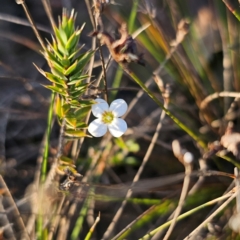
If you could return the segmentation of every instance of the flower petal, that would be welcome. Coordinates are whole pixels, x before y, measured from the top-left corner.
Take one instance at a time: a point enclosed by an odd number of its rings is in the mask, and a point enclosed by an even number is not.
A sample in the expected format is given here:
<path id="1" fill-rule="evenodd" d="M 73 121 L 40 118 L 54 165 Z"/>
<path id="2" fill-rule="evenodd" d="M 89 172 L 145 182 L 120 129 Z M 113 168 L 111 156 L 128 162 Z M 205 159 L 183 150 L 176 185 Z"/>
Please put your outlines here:
<path id="1" fill-rule="evenodd" d="M 100 119 L 96 119 L 90 123 L 88 127 L 88 129 L 89 133 L 95 137 L 100 137 L 104 135 L 107 131 L 107 125 L 105 125 Z"/>
<path id="2" fill-rule="evenodd" d="M 98 98 L 94 100 L 98 103 L 92 105 L 92 112 L 95 117 L 101 117 L 101 116 L 104 111 L 108 111 L 109 107 L 108 103 L 103 99 Z"/>
<path id="3" fill-rule="evenodd" d="M 126 122 L 122 119 L 118 118 L 115 118 L 112 123 L 108 125 L 108 128 L 111 134 L 115 137 L 119 137 L 123 135 L 126 131 L 127 130 L 127 126 Z"/>
<path id="4" fill-rule="evenodd" d="M 123 116 L 126 112 L 128 108 L 128 107 L 127 103 L 122 99 L 117 99 L 113 101 L 110 106 L 109 111 L 112 111 L 115 117 L 119 117 Z"/>

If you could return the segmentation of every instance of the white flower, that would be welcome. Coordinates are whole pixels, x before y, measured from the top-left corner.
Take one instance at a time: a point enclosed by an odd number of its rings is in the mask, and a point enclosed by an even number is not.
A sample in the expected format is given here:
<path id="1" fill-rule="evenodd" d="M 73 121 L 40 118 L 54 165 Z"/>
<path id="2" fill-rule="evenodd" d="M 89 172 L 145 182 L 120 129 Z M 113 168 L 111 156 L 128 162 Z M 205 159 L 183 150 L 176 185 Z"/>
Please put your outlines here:
<path id="1" fill-rule="evenodd" d="M 127 125 L 125 121 L 119 117 L 123 116 L 126 112 L 128 107 L 126 102 L 122 99 L 118 99 L 113 101 L 109 107 L 108 103 L 105 100 L 98 98 L 94 100 L 98 103 L 92 105 L 92 112 L 95 117 L 97 117 L 97 119 L 96 119 L 90 123 L 88 127 L 88 131 L 95 137 L 100 137 L 104 135 L 107 131 L 107 129 L 109 130 L 111 134 L 115 137 L 119 137 L 123 135 L 126 131 L 127 129 Z"/>

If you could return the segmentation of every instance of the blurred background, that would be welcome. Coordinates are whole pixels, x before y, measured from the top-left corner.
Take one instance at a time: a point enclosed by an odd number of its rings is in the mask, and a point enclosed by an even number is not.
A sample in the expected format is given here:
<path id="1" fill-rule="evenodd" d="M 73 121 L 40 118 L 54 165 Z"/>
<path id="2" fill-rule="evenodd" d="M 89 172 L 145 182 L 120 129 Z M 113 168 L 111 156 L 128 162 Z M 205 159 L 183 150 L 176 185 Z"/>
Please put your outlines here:
<path id="1" fill-rule="evenodd" d="M 202 110 L 201 103 L 207 96 L 216 92 L 240 92 L 239 49 L 239 22 L 222 1 L 206 0 L 191 1 L 183 0 L 160 1 L 148 0 L 133 1 L 125 0 L 116 0 L 104 7 L 102 15 L 104 30 L 116 38 L 119 37 L 118 29 L 122 22 L 128 22 L 130 35 L 146 24 L 151 24 L 136 37 L 137 50 L 144 55 L 145 67 L 132 63 L 128 66 L 145 84 L 156 70 L 164 86 L 170 86 L 170 102 L 168 109 L 181 121 L 185 124 L 207 145 L 222 138 L 229 122 L 233 123 L 234 132 L 239 131 L 239 102 L 237 98 L 229 97 L 215 99 Z M 27 187 L 34 179 L 38 157 L 41 156 L 41 146 L 46 128 L 48 108 L 51 92 L 42 86 L 48 82 L 34 67 L 33 62 L 42 69 L 48 70 L 47 64 L 40 52 L 41 48 L 28 22 L 22 7 L 13 1 L 2 1 L 0 9 L 0 172 L 15 199 L 18 200 L 22 198 Z M 105 184 L 117 184 L 111 172 L 123 182 L 131 182 L 142 162 L 158 123 L 161 110 L 147 95 L 143 94 L 126 118 L 129 128 L 123 140 L 131 146 L 126 151 L 120 150 L 105 156 L 108 162 L 99 182 Z M 177 139 L 185 149 L 194 155 L 194 170 L 200 169 L 198 161 L 206 151 L 194 140 L 176 125 L 169 117 L 165 117 L 154 149 L 144 169 L 141 179 L 149 179 L 184 172 L 184 167 L 175 157 L 172 150 L 172 141 Z M 69 9 L 74 8 L 77 13 L 77 26 L 86 23 L 79 44 L 85 44 L 83 50 L 86 51 L 92 48 L 92 38 L 88 36 L 93 30 L 85 1 L 50 0 L 55 21 L 61 15 L 63 6 Z M 110 91 L 110 98 L 124 98 L 129 104 L 141 88 L 112 60 L 107 73 L 108 88 L 120 87 L 119 91 Z M 185 210 L 191 208 L 223 194 L 232 180 L 218 176 L 208 178 L 195 194 L 190 197 Z M 200 234 L 198 239 L 238 239 L 236 235 L 229 230 L 226 223 L 234 210 L 230 206 L 215 222 L 212 232 L 207 228 Z M 52 29 L 40 0 L 25 1 L 43 38 L 51 40 Z M 138 196 L 159 199 L 162 195 L 171 201 L 164 208 L 163 218 L 158 221 L 164 222 L 176 204 L 181 192 L 182 184 L 175 184 L 158 189 L 159 193 L 152 192 Z M 199 224 L 212 209 L 207 208 L 200 213 L 197 213 L 177 225 L 171 239 L 181 239 Z M 91 161 L 89 148 L 98 146 L 99 141 L 95 139 L 86 139 L 77 162 L 77 170 L 84 175 Z M 209 169 L 233 173 L 234 164 L 217 157 L 210 156 L 204 163 Z M 96 239 L 100 239 L 102 233 L 114 215 L 118 205 L 114 204 L 102 207 L 103 216 Z M 52 129 L 49 164 L 56 152 L 60 127 L 56 121 Z M 189 25 L 183 40 L 177 43 L 177 49 L 173 47 L 177 40 L 177 34 L 181 32 L 178 25 L 181 20 L 187 21 Z M 152 79 L 149 87 L 160 101 L 164 101 L 163 94 Z M 97 78 L 101 71 L 99 52 L 95 53 L 95 65 L 92 75 Z M 128 222 L 136 216 L 135 210 L 128 206 L 129 213 L 125 213 L 123 219 Z M 149 228 L 145 226 L 127 239 L 137 239 Z M 238 147 L 234 146 L 235 152 L 230 150 L 229 156 L 238 162 Z M 104 58 L 108 59 L 109 50 L 103 45 Z M 118 231 L 126 225 L 119 223 Z M 155 216 L 151 226 L 158 222 Z M 130 19 L 136 14 L 133 23 Z"/>

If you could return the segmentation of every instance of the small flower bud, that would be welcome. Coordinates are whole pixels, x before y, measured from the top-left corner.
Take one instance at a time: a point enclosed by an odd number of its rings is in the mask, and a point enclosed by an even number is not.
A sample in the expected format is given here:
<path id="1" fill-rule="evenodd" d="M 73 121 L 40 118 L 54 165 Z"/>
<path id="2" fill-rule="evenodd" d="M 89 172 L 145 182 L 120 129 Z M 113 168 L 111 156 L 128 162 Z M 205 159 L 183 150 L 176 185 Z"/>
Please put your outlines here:
<path id="1" fill-rule="evenodd" d="M 192 153 L 188 152 L 187 152 L 183 154 L 185 155 L 183 157 L 184 163 L 189 164 L 191 164 L 192 163 L 194 158 Z"/>

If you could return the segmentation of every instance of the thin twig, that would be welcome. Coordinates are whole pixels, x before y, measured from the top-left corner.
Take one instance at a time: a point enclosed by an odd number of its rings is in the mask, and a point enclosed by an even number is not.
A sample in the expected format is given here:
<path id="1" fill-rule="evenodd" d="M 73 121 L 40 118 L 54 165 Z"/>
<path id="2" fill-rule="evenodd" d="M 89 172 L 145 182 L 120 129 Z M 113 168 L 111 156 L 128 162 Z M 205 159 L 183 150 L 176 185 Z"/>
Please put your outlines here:
<path id="1" fill-rule="evenodd" d="M 13 16 L 9 14 L 1 13 L 0 14 L 0 20 L 10 22 L 15 24 L 25 26 L 29 26 L 27 27 L 31 26 L 30 23 L 26 20 L 19 17 Z M 36 24 L 37 29 L 44 32 L 49 33 L 51 33 L 51 30 L 47 27 L 41 24 Z"/>
<path id="2" fill-rule="evenodd" d="M 5 211 L 2 201 L 3 203 L 3 196 L 0 195 L 0 213 L 1 211 L 0 223 L 2 227 L 0 229 L 0 236 L 2 236 L 4 234 L 6 238 L 13 240 L 17 240 L 16 239 L 14 235 L 13 228 L 12 229 L 13 225 L 13 224 L 9 222 L 7 215 L 6 216 Z"/>
<path id="3" fill-rule="evenodd" d="M 192 195 L 197 192 L 197 191 L 202 185 L 204 181 L 205 177 L 206 176 L 199 176 L 198 180 L 193 186 L 190 190 L 189 193 L 189 195 Z M 201 158 L 200 157 L 199 162 L 200 170 L 204 172 L 205 170 L 206 172 L 207 168 L 206 160 Z"/>
<path id="4" fill-rule="evenodd" d="M 223 88 L 224 92 L 232 91 L 232 83 L 234 79 L 232 65 L 233 67 L 232 58 L 232 53 L 230 49 L 229 50 L 229 45 L 231 44 L 229 40 L 229 29 L 227 29 L 221 20 L 221 14 L 223 14 L 219 11 L 215 11 L 216 17 L 216 22 L 220 36 L 221 40 L 223 56 L 222 64 L 223 66 Z M 223 110 L 226 115 L 228 109 L 230 105 L 230 99 L 231 98 L 227 97 L 223 99 L 224 103 Z M 229 21 L 229 19 L 226 20 Z M 217 9 L 219 8 L 214 8 Z"/>
<path id="5" fill-rule="evenodd" d="M 22 232 L 22 237 L 24 236 L 25 239 L 30 240 L 30 238 L 27 231 L 26 230 L 24 223 L 20 214 L 16 205 L 8 188 L 4 180 L 0 174 L 0 184 L 4 189 L 8 198 L 9 205 L 13 207 L 13 209 L 12 211 L 15 217 L 13 218 L 15 219 L 17 224 L 23 233 Z"/>
<path id="6" fill-rule="evenodd" d="M 89 240 L 91 237 L 96 227 L 96 226 L 100 220 L 100 211 L 96 219 L 95 220 L 95 221 L 89 231 L 86 237 L 85 236 L 85 240 Z"/>
<path id="7" fill-rule="evenodd" d="M 235 179 L 235 184 L 237 189 L 239 189 L 240 185 L 239 172 L 238 168 L 235 167 L 234 170 L 234 174 L 236 178 Z M 236 200 L 236 207 L 237 213 L 240 213 L 240 191 L 237 191 L 238 195 L 237 193 Z"/>
<path id="8" fill-rule="evenodd" d="M 222 91 L 224 92 L 214 93 L 206 97 L 202 102 L 200 106 L 200 110 L 201 108 L 202 110 L 206 108 L 208 103 L 217 98 L 222 97 L 229 97 L 240 98 L 240 93 L 236 92 L 226 92 Z"/>
<path id="9" fill-rule="evenodd" d="M 174 213 L 174 215 L 170 226 L 166 234 L 163 239 L 164 240 L 170 239 L 169 238 L 176 224 L 177 220 L 177 218 L 181 212 L 182 209 L 187 195 L 188 194 L 188 190 L 190 182 L 190 175 L 192 171 L 192 169 L 191 165 L 187 164 L 186 166 L 185 164 L 185 176 L 183 185 L 181 194 L 178 205 Z"/>
<path id="10" fill-rule="evenodd" d="M 44 7 L 44 9 L 50 21 L 52 28 L 53 29 L 55 28 L 56 24 L 53 17 L 52 12 L 51 6 L 49 0 L 42 0 L 42 3 Z"/>
<path id="11" fill-rule="evenodd" d="M 153 210 L 156 206 L 152 206 L 143 213 L 136 218 L 129 224 L 124 228 L 116 235 L 110 240 L 116 240 L 124 233 L 131 229 L 133 225 L 143 217 Z"/>
<path id="12" fill-rule="evenodd" d="M 25 0 L 16 0 L 16 3 L 22 5 L 23 8 L 27 17 L 36 36 L 43 49 L 45 50 L 46 48 L 45 44 L 40 34 L 39 33 L 37 28 L 35 22 L 34 22 L 32 17 L 25 2 Z"/>
<path id="13" fill-rule="evenodd" d="M 56 212 L 56 215 L 50 227 L 50 229 L 48 235 L 48 240 L 51 240 L 53 238 L 53 234 L 54 234 L 59 223 L 61 217 L 60 213 L 62 209 L 65 199 L 65 194 L 61 199 L 61 201 L 58 206 L 58 208 Z"/>
<path id="14" fill-rule="evenodd" d="M 94 28 L 95 28 L 95 24 L 91 8 L 90 2 L 89 0 L 85 0 L 86 6 L 87 6 L 88 14 L 90 17 L 90 19 Z M 89 78 L 88 78 L 87 82 L 90 82 L 91 77 L 94 63 L 95 58 L 95 54 L 93 54 L 90 61 L 88 69 Z M 92 50 L 95 50 L 96 48 L 96 38 L 92 38 Z"/>

